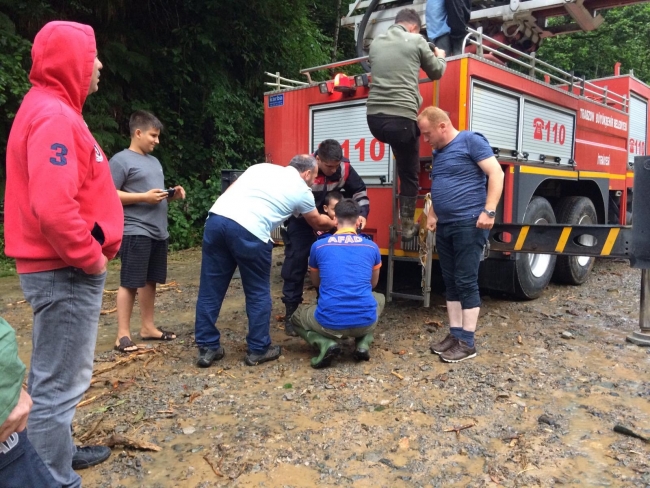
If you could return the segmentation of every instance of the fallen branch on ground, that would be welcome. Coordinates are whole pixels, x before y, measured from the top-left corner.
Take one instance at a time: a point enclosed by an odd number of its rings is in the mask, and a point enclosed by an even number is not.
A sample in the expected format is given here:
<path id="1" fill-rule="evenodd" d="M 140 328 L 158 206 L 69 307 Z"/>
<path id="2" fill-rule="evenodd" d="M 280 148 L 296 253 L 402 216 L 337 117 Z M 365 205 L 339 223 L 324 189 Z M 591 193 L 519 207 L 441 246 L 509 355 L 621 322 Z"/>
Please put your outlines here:
<path id="1" fill-rule="evenodd" d="M 138 356 L 146 354 L 154 353 L 157 351 L 154 349 L 146 349 L 144 350 L 139 350 L 135 351 L 125 358 L 121 359 L 114 364 L 108 367 L 101 370 L 98 370 L 93 373 L 93 376 L 96 376 L 113 369 L 121 365 L 132 361 L 138 357 Z"/>
<path id="2" fill-rule="evenodd" d="M 79 441 L 83 443 L 88 440 L 97 429 L 102 421 L 104 420 L 104 415 L 102 415 L 92 428 L 79 437 Z"/>
<path id="3" fill-rule="evenodd" d="M 77 405 L 77 409 L 85 406 L 111 393 L 110 389 L 105 391 L 88 399 L 82 401 Z"/>
<path id="4" fill-rule="evenodd" d="M 111 448 L 120 445 L 125 447 L 129 447 L 140 450 L 145 450 L 158 452 L 162 450 L 161 447 L 154 444 L 148 442 L 130 438 L 125 436 L 115 434 L 104 440 L 103 444 Z"/>
<path id="5" fill-rule="evenodd" d="M 458 439 L 459 437 L 460 431 L 470 428 L 476 425 L 475 423 L 471 423 L 473 424 L 468 424 L 461 426 L 456 426 L 445 429 L 444 428 L 444 432 L 455 432 Z"/>
<path id="6" fill-rule="evenodd" d="M 397 377 L 398 379 L 403 380 L 404 378 L 403 376 L 398 373 L 394 371 L 391 371 L 391 374 Z"/>
<path id="7" fill-rule="evenodd" d="M 114 313 L 117 311 L 117 307 L 114 308 L 106 310 L 102 310 L 100 311 L 100 315 L 107 315 L 113 313 Z"/>
<path id="8" fill-rule="evenodd" d="M 208 464 L 212 469 L 215 475 L 216 475 L 219 477 L 224 477 L 224 474 L 220 472 L 208 458 L 208 457 L 207 453 L 203 458 Z"/>

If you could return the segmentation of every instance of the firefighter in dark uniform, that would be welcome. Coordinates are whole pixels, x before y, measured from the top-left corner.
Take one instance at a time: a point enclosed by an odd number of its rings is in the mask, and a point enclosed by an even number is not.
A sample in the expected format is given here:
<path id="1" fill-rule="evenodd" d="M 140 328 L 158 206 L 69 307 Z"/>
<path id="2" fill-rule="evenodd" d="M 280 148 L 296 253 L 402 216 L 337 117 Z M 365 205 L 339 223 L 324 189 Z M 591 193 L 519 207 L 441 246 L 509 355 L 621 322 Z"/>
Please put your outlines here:
<path id="1" fill-rule="evenodd" d="M 319 171 L 313 185 L 311 186 L 316 206 L 320 213 L 324 213 L 323 206 L 324 200 L 327 193 L 336 190 L 342 193 L 344 197 L 353 199 L 359 204 L 361 213 L 361 228 L 364 228 L 369 211 L 369 202 L 365 184 L 359 175 L 352 167 L 348 159 L 343 157 L 343 152 L 341 146 L 336 140 L 328 139 L 320 143 L 314 155 L 317 159 Z M 314 231 L 301 216 L 289 218 L 286 231 L 283 235 L 285 246 L 285 258 L 281 272 L 283 280 L 283 301 L 286 307 L 285 320 L 285 331 L 288 336 L 297 336 L 290 319 L 292 315 L 303 300 L 303 289 L 305 276 L 308 268 L 308 259 L 311 247 L 317 237 Z"/>

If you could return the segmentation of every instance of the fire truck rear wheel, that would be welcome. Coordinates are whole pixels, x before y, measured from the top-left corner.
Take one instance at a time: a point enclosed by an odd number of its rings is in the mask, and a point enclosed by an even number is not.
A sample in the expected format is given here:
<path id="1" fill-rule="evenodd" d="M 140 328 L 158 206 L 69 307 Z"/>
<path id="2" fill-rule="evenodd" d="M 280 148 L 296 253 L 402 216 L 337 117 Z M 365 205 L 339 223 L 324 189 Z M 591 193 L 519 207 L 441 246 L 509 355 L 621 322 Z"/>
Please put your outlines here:
<path id="1" fill-rule="evenodd" d="M 562 198 L 556 208 L 556 214 L 558 223 L 564 223 L 576 225 L 598 225 L 596 210 L 592 202 L 589 198 L 577 196 Z M 558 256 L 553 277 L 555 282 L 573 285 L 580 285 L 586 282 L 593 267 L 595 261 L 595 257 L 581 256 Z M 581 236 L 577 243 L 587 246 L 591 246 L 595 244 L 593 236 Z"/>
<path id="2" fill-rule="evenodd" d="M 524 299 L 534 299 L 540 296 L 551 280 L 556 261 L 556 256 L 545 254 L 528 254 L 520 253 L 516 255 L 515 268 L 515 293 L 517 297 Z M 556 219 L 552 207 L 546 198 L 536 196 L 531 199 L 526 209 L 523 223 L 539 225 L 556 224 Z"/>

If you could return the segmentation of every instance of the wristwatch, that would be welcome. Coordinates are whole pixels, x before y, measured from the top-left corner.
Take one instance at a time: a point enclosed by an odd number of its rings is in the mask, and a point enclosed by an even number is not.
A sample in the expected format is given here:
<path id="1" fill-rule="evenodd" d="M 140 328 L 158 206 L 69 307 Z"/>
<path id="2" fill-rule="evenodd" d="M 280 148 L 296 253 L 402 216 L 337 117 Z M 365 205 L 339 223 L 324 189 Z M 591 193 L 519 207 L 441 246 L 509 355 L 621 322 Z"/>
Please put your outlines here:
<path id="1" fill-rule="evenodd" d="M 489 218 L 495 218 L 496 215 L 496 211 L 494 210 L 489 210 L 484 208 L 482 211 L 482 212 L 487 214 Z"/>

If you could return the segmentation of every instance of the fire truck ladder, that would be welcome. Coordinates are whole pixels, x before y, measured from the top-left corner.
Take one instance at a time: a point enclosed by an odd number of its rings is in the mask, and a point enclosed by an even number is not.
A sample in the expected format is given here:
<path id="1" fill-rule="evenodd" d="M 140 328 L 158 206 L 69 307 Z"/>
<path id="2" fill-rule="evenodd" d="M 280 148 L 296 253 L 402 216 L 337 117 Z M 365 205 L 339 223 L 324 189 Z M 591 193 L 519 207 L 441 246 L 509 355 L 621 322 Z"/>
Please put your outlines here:
<path id="1" fill-rule="evenodd" d="M 387 301 L 391 302 L 393 298 L 402 298 L 423 301 L 423 307 L 429 308 L 430 304 L 433 250 L 435 243 L 435 235 L 421 227 L 426 224 L 426 219 L 420 218 L 420 228 L 419 237 L 408 243 L 401 243 L 401 251 L 396 249 L 397 244 L 401 237 L 401 227 L 398 221 L 398 178 L 394 176 L 392 187 L 392 222 L 389 228 L 389 245 L 387 263 L 387 274 L 386 297 Z M 395 261 L 416 262 L 422 266 L 422 295 L 394 291 L 394 276 L 395 272 L 394 265 Z M 393 157 L 393 175 L 397 175 L 396 161 Z M 426 207 L 426 201 L 429 196 L 418 195 L 418 199 L 424 199 Z M 412 252 L 418 252 L 419 256 L 412 256 Z"/>

